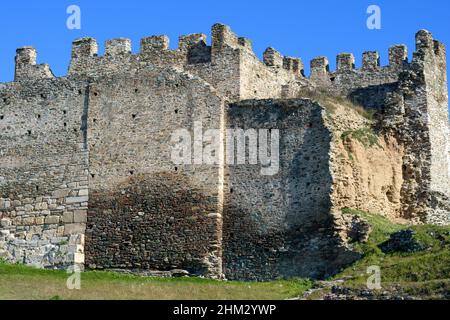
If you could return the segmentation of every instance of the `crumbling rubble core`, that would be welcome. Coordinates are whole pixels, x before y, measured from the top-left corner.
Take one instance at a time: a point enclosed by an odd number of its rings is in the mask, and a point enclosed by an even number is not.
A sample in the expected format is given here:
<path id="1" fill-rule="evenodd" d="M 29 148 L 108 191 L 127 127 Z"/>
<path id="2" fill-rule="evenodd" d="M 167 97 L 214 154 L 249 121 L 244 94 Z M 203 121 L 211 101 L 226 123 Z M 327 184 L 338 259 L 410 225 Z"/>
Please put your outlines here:
<path id="1" fill-rule="evenodd" d="M 89 269 L 142 270 L 151 274 L 189 274 L 241 280 L 265 280 L 294 277 L 324 278 L 333 274 L 359 257 L 352 249 L 351 242 L 364 240 L 369 232 L 363 220 L 341 216 L 341 208 L 352 208 L 380 214 L 396 221 L 443 224 L 450 224 L 448 96 L 445 47 L 424 30 L 418 32 L 413 60 L 408 62 L 406 46 L 396 45 L 389 49 L 389 66 L 380 66 L 378 52 L 364 52 L 361 69 L 356 69 L 353 55 L 345 53 L 337 56 L 337 71 L 330 71 L 326 57 L 311 60 L 311 75 L 306 77 L 301 59 L 283 56 L 273 48 L 267 48 L 261 62 L 252 51 L 250 40 L 237 36 L 225 25 L 217 24 L 212 27 L 211 46 L 207 45 L 206 34 L 180 36 L 178 49 L 170 50 L 167 36 L 155 36 L 142 39 L 139 54 L 131 54 L 131 41 L 123 38 L 106 41 L 105 56 L 99 56 L 97 42 L 91 38 L 74 40 L 68 76 L 56 78 L 46 64 L 37 64 L 35 48 L 25 47 L 17 50 L 15 80 L 0 87 L 0 258 L 46 268 L 66 268 L 75 264 Z M 259 165 L 200 164 L 176 165 L 171 160 L 172 133 L 180 127 L 194 133 L 194 122 L 202 122 L 203 130 L 217 129 L 224 133 L 227 128 L 280 129 L 280 171 L 274 175 L 261 175 Z M 327 99 L 305 97 L 303 92 L 312 92 Z M 368 119 L 369 111 L 376 111 L 375 119 Z"/>

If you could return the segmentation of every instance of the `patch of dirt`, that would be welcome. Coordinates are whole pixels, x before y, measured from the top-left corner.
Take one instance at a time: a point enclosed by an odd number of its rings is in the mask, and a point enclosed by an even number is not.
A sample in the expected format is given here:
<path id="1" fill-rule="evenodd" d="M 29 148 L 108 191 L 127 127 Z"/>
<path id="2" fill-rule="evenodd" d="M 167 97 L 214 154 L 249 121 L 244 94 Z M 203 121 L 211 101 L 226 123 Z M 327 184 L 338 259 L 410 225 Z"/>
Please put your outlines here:
<path id="1" fill-rule="evenodd" d="M 403 172 L 402 167 L 403 163 L 404 147 L 392 136 L 384 136 L 379 134 L 372 129 L 372 121 L 360 115 L 356 110 L 337 104 L 334 108 L 333 114 L 328 117 L 328 124 L 334 136 L 331 149 L 332 172 L 334 180 L 334 186 L 332 198 L 335 209 L 353 208 L 382 215 L 397 223 L 407 223 L 401 216 L 401 190 L 403 182 Z"/>

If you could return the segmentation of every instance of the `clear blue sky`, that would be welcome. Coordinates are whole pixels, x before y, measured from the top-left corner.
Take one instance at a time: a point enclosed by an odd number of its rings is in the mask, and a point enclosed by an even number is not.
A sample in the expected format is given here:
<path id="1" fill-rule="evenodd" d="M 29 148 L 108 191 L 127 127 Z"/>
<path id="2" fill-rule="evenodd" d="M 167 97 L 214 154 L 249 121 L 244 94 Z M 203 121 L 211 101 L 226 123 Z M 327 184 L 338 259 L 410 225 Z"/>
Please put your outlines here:
<path id="1" fill-rule="evenodd" d="M 101 54 L 106 38 L 127 37 L 133 39 L 133 51 L 138 52 L 140 37 L 157 34 L 167 34 L 171 40 L 171 47 L 176 48 L 178 35 L 200 32 L 209 35 L 211 26 L 217 21 L 230 25 L 237 34 L 252 39 L 256 53 L 260 56 L 266 47 L 273 46 L 285 55 L 301 57 L 307 66 L 314 56 L 327 55 L 334 70 L 335 56 L 340 52 L 353 52 L 360 66 L 362 52 L 368 50 L 380 50 L 382 64 L 386 64 L 388 47 L 393 44 L 404 43 L 408 45 L 410 56 L 414 48 L 414 33 L 423 27 L 429 30 L 450 48 L 450 0 L 413 1 L 399 0 L 353 0 L 341 1 L 323 0 L 303 1 L 299 0 L 267 1 L 263 0 L 201 1 L 146 1 L 142 0 L 102 1 L 73 0 L 41 1 L 24 0 L 18 1 L 3 0 L 0 4 L 0 26 L 2 38 L 0 45 L 0 83 L 13 80 L 15 48 L 30 44 L 38 49 L 38 63 L 49 63 L 56 76 L 65 76 L 70 58 L 71 43 L 73 39 L 86 36 L 93 36 L 99 41 Z M 370 30 L 366 27 L 367 7 L 373 3 L 382 9 L 382 30 Z M 81 8 L 82 30 L 70 30 L 66 27 L 67 7 L 74 4 Z"/>

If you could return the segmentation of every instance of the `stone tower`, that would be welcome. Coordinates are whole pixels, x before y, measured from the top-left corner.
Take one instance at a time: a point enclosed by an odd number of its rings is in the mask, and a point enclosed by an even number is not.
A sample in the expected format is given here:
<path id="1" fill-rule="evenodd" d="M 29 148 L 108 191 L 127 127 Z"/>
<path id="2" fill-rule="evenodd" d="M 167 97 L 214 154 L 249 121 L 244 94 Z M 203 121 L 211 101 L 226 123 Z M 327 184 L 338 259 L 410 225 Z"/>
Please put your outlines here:
<path id="1" fill-rule="evenodd" d="M 0 258 L 47 268 L 66 268 L 75 264 L 92 269 L 129 269 L 168 274 L 174 269 L 183 269 L 191 274 L 219 278 L 261 280 L 295 277 L 322 278 L 333 274 L 359 257 L 351 246 L 353 226 L 363 224 L 357 218 L 344 216 L 342 208 L 352 208 L 416 223 L 450 224 L 448 98 L 445 47 L 424 30 L 416 35 L 417 49 L 409 62 L 406 45 L 395 45 L 389 49 L 389 65 L 381 66 L 379 52 L 369 51 L 363 54 L 361 68 L 356 68 L 353 54 L 344 53 L 337 55 L 337 70 L 330 70 L 328 57 L 319 57 L 311 60 L 311 74 L 306 76 L 301 59 L 283 55 L 270 46 L 264 53 L 261 62 L 253 51 L 250 40 L 235 35 L 227 25 L 215 24 L 211 31 L 211 46 L 203 34 L 183 35 L 178 40 L 178 48 L 171 51 L 167 35 L 150 36 L 141 40 L 139 54 L 133 54 L 131 40 L 122 38 L 105 41 L 105 55 L 99 56 L 97 40 L 90 38 L 74 40 L 68 76 L 55 77 L 47 64 L 37 64 L 36 49 L 27 46 L 17 50 L 14 82 L 0 83 Z M 246 139 L 261 145 L 261 140 L 250 140 L 251 129 L 272 138 L 279 135 L 279 171 L 272 175 L 261 175 L 261 168 L 247 161 L 236 166 L 221 159 L 211 164 L 196 159 L 191 163 L 174 163 L 171 158 L 173 132 L 180 129 L 200 136 L 213 129 L 220 133 L 219 146 L 226 146 L 228 129 L 242 134 L 246 153 Z M 356 133 L 370 138 L 371 144 L 348 138 Z M 201 150 L 208 140 L 192 141 L 192 150 Z M 375 112 L 375 121 L 364 115 L 367 110 Z"/>

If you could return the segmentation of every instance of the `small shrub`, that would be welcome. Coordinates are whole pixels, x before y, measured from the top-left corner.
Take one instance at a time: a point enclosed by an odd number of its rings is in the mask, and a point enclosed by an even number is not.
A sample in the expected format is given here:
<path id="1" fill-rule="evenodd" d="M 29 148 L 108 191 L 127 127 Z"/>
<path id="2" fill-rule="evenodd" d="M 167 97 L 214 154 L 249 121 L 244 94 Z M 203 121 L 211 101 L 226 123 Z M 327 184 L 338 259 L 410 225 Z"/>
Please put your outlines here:
<path id="1" fill-rule="evenodd" d="M 366 148 L 368 147 L 372 147 L 375 145 L 379 147 L 381 147 L 378 142 L 378 137 L 373 131 L 371 128 L 360 128 L 362 129 L 353 130 L 349 130 L 342 133 L 341 138 L 344 142 L 347 138 L 351 138 L 356 140 L 363 144 Z"/>
<path id="2" fill-rule="evenodd" d="M 339 104 L 345 107 L 355 110 L 359 114 L 365 118 L 372 121 L 376 112 L 375 110 L 369 110 L 360 105 L 356 104 L 347 98 L 342 96 L 337 95 L 333 95 L 326 91 L 327 90 L 320 89 L 316 90 L 303 90 L 297 95 L 301 98 L 308 98 L 316 101 L 324 107 L 332 114 L 333 114 L 336 108 L 335 104 Z"/>

